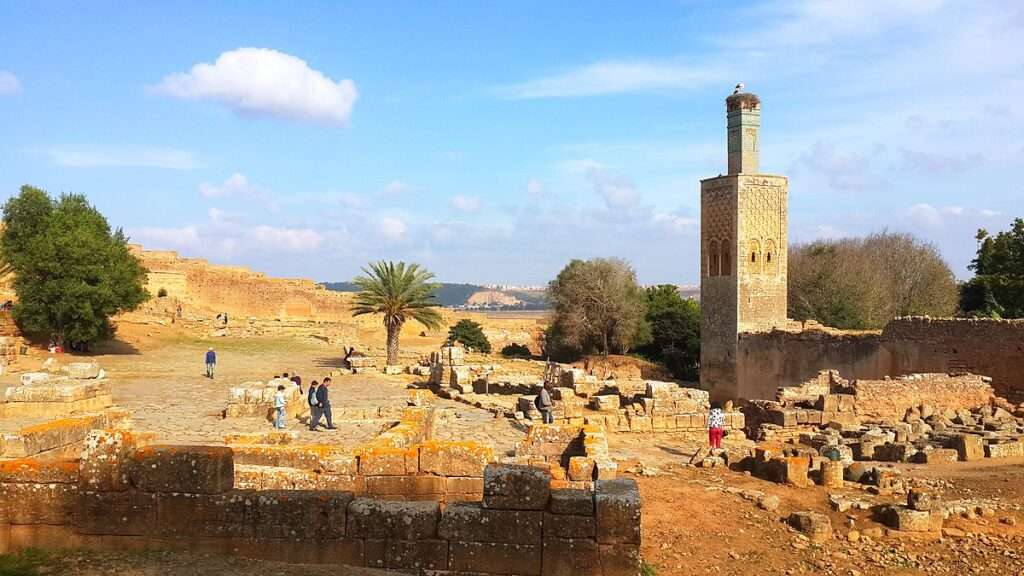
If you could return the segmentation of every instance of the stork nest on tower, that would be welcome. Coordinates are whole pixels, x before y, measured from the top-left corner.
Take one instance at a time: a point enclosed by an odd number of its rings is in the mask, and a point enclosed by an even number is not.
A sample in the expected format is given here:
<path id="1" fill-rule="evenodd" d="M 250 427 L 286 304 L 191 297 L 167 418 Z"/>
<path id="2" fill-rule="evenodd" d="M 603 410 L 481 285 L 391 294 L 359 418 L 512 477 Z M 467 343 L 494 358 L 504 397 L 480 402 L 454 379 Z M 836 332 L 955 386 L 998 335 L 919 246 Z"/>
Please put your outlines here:
<path id="1" fill-rule="evenodd" d="M 757 95 L 750 93 L 739 93 L 731 95 L 726 98 L 727 110 L 730 112 L 735 110 L 750 109 L 755 109 L 760 107 L 760 100 Z"/>

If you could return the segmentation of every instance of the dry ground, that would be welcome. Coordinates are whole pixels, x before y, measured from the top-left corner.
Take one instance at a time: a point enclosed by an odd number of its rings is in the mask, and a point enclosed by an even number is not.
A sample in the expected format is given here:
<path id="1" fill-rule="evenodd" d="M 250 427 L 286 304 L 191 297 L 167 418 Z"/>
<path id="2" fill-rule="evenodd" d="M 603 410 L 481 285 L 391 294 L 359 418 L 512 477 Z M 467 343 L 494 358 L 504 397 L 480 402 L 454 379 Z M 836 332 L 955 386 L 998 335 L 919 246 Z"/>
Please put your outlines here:
<path id="1" fill-rule="evenodd" d="M 814 574 L 850 576 L 867 575 L 1024 575 L 1024 460 L 987 461 L 927 467 L 905 466 L 907 476 L 932 484 L 942 500 L 975 500 L 997 509 L 993 517 L 949 520 L 950 535 L 940 540 L 908 540 L 891 536 L 847 541 L 848 532 L 880 527 L 867 511 L 833 512 L 827 503 L 828 491 L 819 487 L 799 489 L 769 483 L 726 469 L 701 470 L 684 466 L 703 439 L 668 434 L 654 435 L 617 434 L 609 437 L 612 452 L 624 475 L 638 478 L 643 499 L 643 556 L 660 576 Z M 218 413 L 226 405 L 229 386 L 248 380 L 264 380 L 284 371 L 301 374 L 306 382 L 320 378 L 340 363 L 340 351 L 315 338 L 205 339 L 180 333 L 172 327 L 123 325 L 120 344 L 100 350 L 94 356 L 109 373 L 115 402 L 132 410 L 135 428 L 156 431 L 165 441 L 218 442 L 226 432 L 269 430 L 270 424 L 258 418 L 223 420 Z M 92 574 L 306 574 L 367 575 L 380 572 L 321 567 L 301 567 L 183 553 L 163 554 L 63 552 L 47 556 L 42 573 L 79 575 Z M 518 423 L 463 404 L 439 400 L 443 420 L 440 428 L 442 436 L 487 441 L 507 452 L 525 433 Z M 411 378 L 372 375 L 339 377 L 331 396 L 336 409 L 345 406 L 404 405 Z M 822 545 L 813 545 L 787 527 L 781 518 L 801 509 L 828 513 L 837 537 Z M 303 440 L 353 445 L 380 432 L 382 422 L 347 422 L 337 432 L 303 433 Z M 780 509 L 768 512 L 729 490 L 755 490 L 780 496 Z M 203 354 L 210 344 L 219 351 L 219 369 L 215 381 L 204 378 Z M 842 491 L 875 504 L 895 501 L 856 490 Z M 0 383 L 13 383 L 17 375 L 7 375 Z M 291 422 L 292 429 L 304 430 L 300 421 Z"/>

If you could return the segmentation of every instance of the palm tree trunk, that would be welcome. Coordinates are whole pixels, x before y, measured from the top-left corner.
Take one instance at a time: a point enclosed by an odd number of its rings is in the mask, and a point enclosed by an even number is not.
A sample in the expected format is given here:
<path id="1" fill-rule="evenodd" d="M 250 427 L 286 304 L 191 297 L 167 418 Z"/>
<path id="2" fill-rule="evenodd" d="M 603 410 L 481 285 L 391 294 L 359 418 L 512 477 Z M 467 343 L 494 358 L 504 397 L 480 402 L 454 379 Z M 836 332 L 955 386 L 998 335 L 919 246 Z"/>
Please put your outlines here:
<path id="1" fill-rule="evenodd" d="M 401 328 L 401 324 L 392 324 L 387 326 L 387 365 L 390 366 L 397 365 L 399 360 L 399 335 Z"/>

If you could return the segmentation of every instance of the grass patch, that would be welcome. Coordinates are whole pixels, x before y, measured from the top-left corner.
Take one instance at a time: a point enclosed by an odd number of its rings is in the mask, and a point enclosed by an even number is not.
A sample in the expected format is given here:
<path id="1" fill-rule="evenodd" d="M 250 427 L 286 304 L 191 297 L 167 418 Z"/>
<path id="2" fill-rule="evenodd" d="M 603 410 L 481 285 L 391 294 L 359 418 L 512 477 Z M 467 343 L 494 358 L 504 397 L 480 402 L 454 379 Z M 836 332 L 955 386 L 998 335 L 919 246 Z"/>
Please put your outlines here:
<path id="1" fill-rule="evenodd" d="M 40 574 L 40 568 L 47 559 L 47 555 L 44 551 L 37 549 L 27 549 L 11 554 L 0 555 L 0 576 L 36 576 Z"/>
<path id="2" fill-rule="evenodd" d="M 643 562 L 641 568 L 641 573 L 640 571 L 641 576 L 657 576 L 657 571 L 655 567 L 647 562 Z"/>

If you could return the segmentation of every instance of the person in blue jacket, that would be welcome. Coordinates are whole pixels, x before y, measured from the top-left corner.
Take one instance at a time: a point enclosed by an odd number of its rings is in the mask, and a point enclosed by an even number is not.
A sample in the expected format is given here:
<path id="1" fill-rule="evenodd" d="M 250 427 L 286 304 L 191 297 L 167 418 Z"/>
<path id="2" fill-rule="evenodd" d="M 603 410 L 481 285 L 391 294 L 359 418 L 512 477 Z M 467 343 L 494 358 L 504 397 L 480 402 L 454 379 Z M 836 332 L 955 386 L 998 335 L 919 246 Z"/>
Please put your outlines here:
<path id="1" fill-rule="evenodd" d="M 206 367 L 206 374 L 208 378 L 214 378 L 214 372 L 216 365 L 217 360 L 215 351 L 211 346 L 207 352 L 205 357 Z"/>

